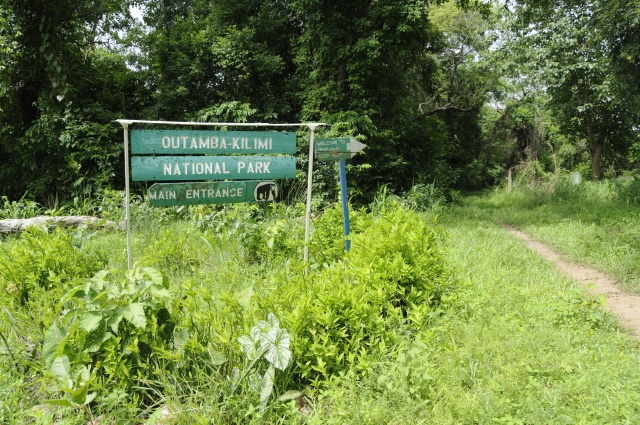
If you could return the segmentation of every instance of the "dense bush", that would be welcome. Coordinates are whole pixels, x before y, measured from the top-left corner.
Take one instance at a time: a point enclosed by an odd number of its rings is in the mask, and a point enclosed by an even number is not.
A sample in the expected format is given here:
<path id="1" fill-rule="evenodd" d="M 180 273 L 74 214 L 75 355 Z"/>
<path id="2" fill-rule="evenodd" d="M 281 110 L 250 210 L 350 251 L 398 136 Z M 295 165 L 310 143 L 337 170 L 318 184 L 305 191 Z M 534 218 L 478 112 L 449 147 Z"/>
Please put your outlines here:
<path id="1" fill-rule="evenodd" d="M 407 324 L 439 300 L 441 294 L 451 290 L 451 281 L 443 259 L 439 240 L 441 236 L 438 230 L 428 225 L 420 215 L 394 202 L 381 213 L 369 217 L 361 232 L 352 235 L 352 250 L 341 259 L 314 268 L 308 276 L 286 273 L 275 276 L 257 288 L 255 299 L 260 311 L 274 311 L 285 326 L 293 332 L 292 350 L 296 360 L 296 371 L 300 383 L 318 383 L 350 369 L 367 372 L 374 360 L 385 354 L 387 349 L 395 344 L 398 335 L 408 330 Z M 326 214 L 327 220 L 335 220 L 332 214 Z"/>
<path id="2" fill-rule="evenodd" d="M 92 235 L 81 229 L 74 232 L 57 229 L 50 232 L 30 226 L 16 241 L 6 243 L 0 246 L 0 288 L 10 294 L 14 301 L 23 306 L 28 303 L 34 290 L 40 289 L 46 291 L 60 287 L 64 283 L 75 278 L 87 277 L 103 267 L 106 261 L 98 252 L 90 251 L 84 248 L 85 243 Z"/>

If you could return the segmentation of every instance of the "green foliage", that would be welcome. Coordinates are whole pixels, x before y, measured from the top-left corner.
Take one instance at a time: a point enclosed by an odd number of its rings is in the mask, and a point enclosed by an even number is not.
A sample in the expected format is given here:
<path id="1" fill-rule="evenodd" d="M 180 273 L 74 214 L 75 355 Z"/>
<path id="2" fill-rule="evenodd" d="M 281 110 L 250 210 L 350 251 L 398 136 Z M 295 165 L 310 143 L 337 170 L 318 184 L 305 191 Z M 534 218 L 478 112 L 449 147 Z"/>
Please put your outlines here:
<path id="1" fill-rule="evenodd" d="M 3 205 L 0 211 L 0 219 L 8 219 L 31 218 L 36 216 L 42 213 L 42 207 L 37 203 L 24 198 L 24 195 L 19 201 L 10 201 L 7 196 L 2 196 Z"/>
<path id="2" fill-rule="evenodd" d="M 530 229 L 575 256 L 621 265 L 622 257 L 632 266 L 618 270 L 631 276 L 638 261 L 634 176 L 606 183 L 584 181 L 577 186 L 562 172 L 546 186 L 518 188 L 509 195 L 500 190 L 485 198 L 471 197 L 446 207 L 443 199 L 453 196 L 433 185 L 418 185 L 403 198 L 383 186 L 369 209 L 352 211 L 352 250 L 344 252 L 341 209 L 335 204 L 314 216 L 310 264 L 301 263 L 303 208 L 278 205 L 204 206 L 160 209 L 134 204 L 134 253 L 139 265 L 154 262 L 163 272 L 139 266 L 131 272 L 74 273 L 76 278 L 34 288 L 24 309 L 14 293 L 0 292 L 0 320 L 0 422 L 84 424 L 91 420 L 119 423 L 402 423 L 407 422 L 460 423 L 490 422 L 555 423 L 560 416 L 584 423 L 632 423 L 638 414 L 637 345 L 615 324 L 599 296 L 585 295 L 486 218 L 509 221 Z M 88 244 L 86 231 L 80 231 L 81 247 L 91 256 L 110 251 L 108 267 L 122 267 L 123 233 L 96 233 Z M 1 240 L 5 254 L 21 244 L 46 247 L 74 232 L 29 233 Z M 81 200 L 63 207 L 116 214 L 121 194 L 107 194 L 104 207 Z M 79 267 L 61 247 L 64 270 Z M 255 243 L 253 258 L 242 242 Z M 429 218 L 438 215 L 438 225 Z"/>
<path id="3" fill-rule="evenodd" d="M 347 374 L 320 392 L 313 413 L 305 422 L 312 424 L 440 423 L 444 424 L 499 423 L 549 424 L 564 423 L 633 423 L 640 414 L 637 389 L 640 384 L 636 371 L 638 358 L 637 340 L 614 325 L 598 299 L 581 293 L 576 283 L 563 276 L 488 218 L 497 212 L 485 197 L 465 198 L 465 205 L 454 207 L 442 212 L 439 223 L 449 230 L 443 254 L 458 282 L 455 292 L 443 297 L 436 311 L 426 316 L 419 331 L 404 338 L 394 347 L 396 351 L 373 367 L 373 373 L 366 375 Z M 512 214 L 516 210 L 505 205 L 504 210 Z M 542 215 L 539 210 L 530 215 Z M 615 384 L 621 378 L 624 384 Z"/>
<path id="4" fill-rule="evenodd" d="M 25 306 L 31 302 L 31 307 L 36 308 L 39 299 L 32 297 L 33 293 L 52 290 L 56 293 L 64 291 L 68 282 L 74 279 L 89 276 L 104 266 L 105 260 L 99 252 L 85 250 L 85 242 L 95 235 L 80 228 L 73 232 L 57 229 L 49 233 L 42 229 L 31 227 L 24 231 L 20 238 L 0 246 L 0 286 L 4 292 L 9 294 L 15 306 Z"/>
<path id="5" fill-rule="evenodd" d="M 273 313 L 269 313 L 267 321 L 259 321 L 257 325 L 252 328 L 249 336 L 243 335 L 238 340 L 242 348 L 243 352 L 251 363 L 242 376 L 233 384 L 236 386 L 249 374 L 262 358 L 268 363 L 268 367 L 261 379 L 260 388 L 260 398 L 259 407 L 260 413 L 264 413 L 265 409 L 273 391 L 276 369 L 283 371 L 292 364 L 293 358 L 289 347 L 290 343 L 290 338 L 288 332 L 284 329 L 280 328 L 279 322 Z"/>
<path id="6" fill-rule="evenodd" d="M 303 214 L 302 205 L 288 206 L 280 204 L 271 203 L 266 205 L 250 204 L 235 204 L 217 208 L 194 209 L 192 215 L 192 220 L 199 228 L 221 241 L 226 241 L 236 238 L 241 244 L 243 253 L 245 258 L 251 262 L 264 262 L 271 261 L 281 258 L 288 258 L 301 252 L 302 247 L 299 241 L 303 239 L 304 230 L 303 223 L 298 218 Z"/>
<path id="7" fill-rule="evenodd" d="M 56 379 L 56 388 L 65 394 L 65 398 L 49 401 L 54 404 L 73 406 L 89 404 L 97 394 L 87 392 L 93 388 L 106 393 L 119 389 L 129 392 L 134 399 L 144 401 L 144 393 L 136 393 L 134 387 L 141 380 L 150 378 L 158 367 L 164 367 L 178 358 L 179 347 L 176 335 L 180 333 L 169 309 L 173 308 L 168 280 L 152 268 L 138 268 L 127 272 L 124 281 L 112 281 L 107 271 L 101 271 L 64 295 L 57 306 L 58 319 L 46 332 L 42 349 L 44 365 Z"/>
<path id="8" fill-rule="evenodd" d="M 351 250 L 344 258 L 316 268 L 308 277 L 286 274 L 275 276 L 273 281 L 266 282 L 257 290 L 256 301 L 261 311 L 275 311 L 293 333 L 292 349 L 296 360 L 296 373 L 300 381 L 317 385 L 333 376 L 350 370 L 368 372 L 376 358 L 386 352 L 386 347 L 393 346 L 404 323 L 418 311 L 426 309 L 452 288 L 446 266 L 443 262 L 438 231 L 425 223 L 419 215 L 397 204 L 393 204 L 369 221 L 359 233 L 353 233 Z"/>
<path id="9" fill-rule="evenodd" d="M 561 295 L 561 299 L 566 304 L 556 308 L 557 313 L 556 324 L 576 323 L 587 324 L 594 328 L 612 327 L 612 319 L 606 311 L 606 300 L 604 295 L 600 294 L 585 293 L 581 290 L 576 289 Z M 592 284 L 588 291 L 592 291 L 595 289 Z"/>

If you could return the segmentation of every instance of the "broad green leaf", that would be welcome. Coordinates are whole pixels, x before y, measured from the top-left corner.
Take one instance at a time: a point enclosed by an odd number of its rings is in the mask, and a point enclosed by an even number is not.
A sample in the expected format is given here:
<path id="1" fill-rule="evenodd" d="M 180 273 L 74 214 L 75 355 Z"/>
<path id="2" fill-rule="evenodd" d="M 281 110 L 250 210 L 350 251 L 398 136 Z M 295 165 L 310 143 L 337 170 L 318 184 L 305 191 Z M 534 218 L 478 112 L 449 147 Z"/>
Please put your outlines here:
<path id="1" fill-rule="evenodd" d="M 69 390 L 72 388 L 73 382 L 70 377 L 70 365 L 68 357 L 64 355 L 55 358 L 51 366 L 51 370 L 56 378 L 62 390 Z"/>
<path id="2" fill-rule="evenodd" d="M 240 344 L 242 350 L 249 360 L 252 361 L 261 355 L 261 345 L 259 339 L 255 339 L 245 335 L 243 335 L 237 339 Z"/>
<path id="3" fill-rule="evenodd" d="M 284 402 L 300 398 L 303 394 L 303 392 L 296 390 L 289 390 L 279 397 L 278 396 L 278 401 L 283 402 Z"/>
<path id="4" fill-rule="evenodd" d="M 269 324 L 272 329 L 279 329 L 280 327 L 279 321 L 278 320 L 275 315 L 271 312 L 268 315 L 267 319 L 267 323 Z"/>
<path id="5" fill-rule="evenodd" d="M 170 297 L 170 293 L 164 286 L 156 284 L 154 284 L 150 286 L 149 291 L 150 294 L 158 298 L 168 298 Z"/>
<path id="6" fill-rule="evenodd" d="M 226 358 L 222 352 L 218 351 L 214 351 L 210 349 L 208 349 L 208 350 L 212 364 L 215 366 L 221 365 L 225 363 L 226 362 Z"/>
<path id="7" fill-rule="evenodd" d="M 65 407 L 73 407 L 73 405 L 69 400 L 65 399 L 55 399 L 51 400 L 45 400 L 44 403 L 52 405 L 60 406 Z"/>
<path id="8" fill-rule="evenodd" d="M 166 288 L 168 287 L 168 280 L 165 282 L 166 279 L 164 279 L 162 273 L 156 269 L 149 267 L 144 267 L 140 270 L 145 274 L 149 277 L 149 278 L 154 284 L 162 286 Z"/>
<path id="9" fill-rule="evenodd" d="M 98 328 L 103 318 L 101 312 L 97 311 L 85 311 L 81 316 L 79 320 L 79 326 L 83 329 L 88 332 L 92 332 L 94 330 Z"/>
<path id="10" fill-rule="evenodd" d="M 125 309 L 123 313 L 125 319 L 135 326 L 140 329 L 145 329 L 146 325 L 146 317 L 144 311 L 144 305 L 141 303 L 133 303 L 128 305 Z"/>
<path id="11" fill-rule="evenodd" d="M 285 370 L 287 367 L 291 358 L 290 341 L 287 329 L 275 328 L 270 330 L 266 337 L 262 342 L 262 347 L 266 350 L 265 357 L 272 365 L 281 370 Z"/>
<path id="12" fill-rule="evenodd" d="M 74 391 L 71 395 L 71 399 L 74 403 L 79 405 L 83 405 L 87 404 L 88 386 L 84 386 Z"/>
<path id="13" fill-rule="evenodd" d="M 106 332 L 107 327 L 105 322 L 102 322 L 101 326 L 88 334 L 85 340 L 85 345 L 84 349 L 90 353 L 97 352 L 100 348 L 102 344 L 109 339 L 113 335 L 109 332 Z"/>
<path id="14" fill-rule="evenodd" d="M 67 335 L 67 328 L 60 328 L 54 323 L 47 331 L 44 338 L 42 353 L 43 359 L 46 367 L 50 368 L 57 354 L 63 350 Z"/>
<path id="15" fill-rule="evenodd" d="M 273 384 L 275 377 L 275 369 L 273 364 L 271 364 L 265 374 L 263 378 L 260 393 L 260 398 L 259 407 L 261 414 L 265 410 L 268 401 L 272 393 L 273 389 Z"/>
<path id="16" fill-rule="evenodd" d="M 119 322 L 120 323 L 124 316 L 124 311 L 125 313 L 126 308 L 122 307 L 119 307 L 114 310 L 112 314 L 109 318 L 107 322 L 107 324 L 112 330 L 114 334 L 118 333 Z"/>
<path id="17" fill-rule="evenodd" d="M 60 300 L 56 305 L 56 310 L 59 311 L 62 309 L 63 305 L 71 299 L 75 297 L 82 297 L 85 295 L 85 291 L 83 290 L 83 286 L 76 286 L 66 293 Z"/>
<path id="18" fill-rule="evenodd" d="M 173 333 L 174 343 L 175 348 L 178 350 L 182 349 L 187 342 L 189 337 L 189 333 L 187 329 L 182 327 L 179 327 L 175 329 Z"/>

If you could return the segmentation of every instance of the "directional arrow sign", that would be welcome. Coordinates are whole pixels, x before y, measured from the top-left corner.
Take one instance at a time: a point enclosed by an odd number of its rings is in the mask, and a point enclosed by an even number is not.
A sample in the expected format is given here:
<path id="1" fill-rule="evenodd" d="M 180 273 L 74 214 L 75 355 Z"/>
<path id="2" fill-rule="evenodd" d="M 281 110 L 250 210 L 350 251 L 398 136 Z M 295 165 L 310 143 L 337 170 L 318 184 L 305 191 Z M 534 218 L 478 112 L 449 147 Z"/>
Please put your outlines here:
<path id="1" fill-rule="evenodd" d="M 278 193 L 278 185 L 272 181 L 231 181 L 227 182 L 201 182 L 179 183 L 155 183 L 148 189 L 148 199 L 151 204 L 157 206 L 164 206 L 231 203 L 275 201 Z"/>
<path id="2" fill-rule="evenodd" d="M 291 156 L 160 156 L 156 157 L 134 156 L 131 160 L 131 176 L 133 181 L 182 181 L 205 180 L 234 180 L 294 178 L 296 173 L 295 164 L 295 157 Z"/>
<path id="3" fill-rule="evenodd" d="M 345 137 L 343 138 L 320 138 L 316 139 L 315 152 L 316 159 L 320 161 L 332 161 L 348 159 L 352 158 L 366 146 L 352 137 Z"/>

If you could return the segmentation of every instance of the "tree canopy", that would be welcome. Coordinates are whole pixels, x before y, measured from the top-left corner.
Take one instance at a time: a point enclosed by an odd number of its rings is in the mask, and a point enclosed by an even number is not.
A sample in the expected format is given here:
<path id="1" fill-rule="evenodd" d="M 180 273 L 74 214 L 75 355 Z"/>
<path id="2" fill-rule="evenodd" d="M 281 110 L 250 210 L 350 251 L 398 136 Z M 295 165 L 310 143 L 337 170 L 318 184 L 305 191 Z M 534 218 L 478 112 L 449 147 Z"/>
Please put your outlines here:
<path id="1" fill-rule="evenodd" d="M 633 169 L 640 156 L 640 141 L 638 137 L 640 54 L 640 6 L 637 1 L 520 0 L 502 4 L 413 0 L 359 0 L 351 2 L 332 0 L 62 0 L 58 2 L 0 0 L 0 157 L 0 194 L 13 198 L 25 196 L 49 203 L 123 186 L 122 130 L 112 121 L 119 118 L 167 120 L 303 122 L 325 121 L 327 135 L 356 136 L 369 147 L 351 162 L 354 190 L 364 198 L 385 183 L 398 192 L 413 185 L 434 183 L 447 188 L 472 189 L 496 183 L 508 169 L 535 162 L 549 173 L 564 169 L 589 169 L 593 179 Z M 131 9 L 140 11 L 143 21 L 132 18 Z"/>

